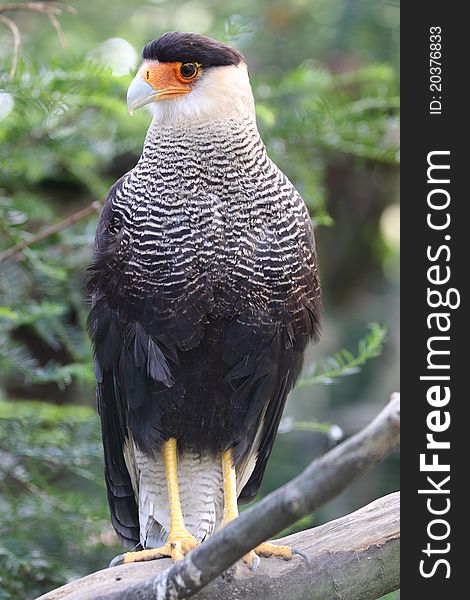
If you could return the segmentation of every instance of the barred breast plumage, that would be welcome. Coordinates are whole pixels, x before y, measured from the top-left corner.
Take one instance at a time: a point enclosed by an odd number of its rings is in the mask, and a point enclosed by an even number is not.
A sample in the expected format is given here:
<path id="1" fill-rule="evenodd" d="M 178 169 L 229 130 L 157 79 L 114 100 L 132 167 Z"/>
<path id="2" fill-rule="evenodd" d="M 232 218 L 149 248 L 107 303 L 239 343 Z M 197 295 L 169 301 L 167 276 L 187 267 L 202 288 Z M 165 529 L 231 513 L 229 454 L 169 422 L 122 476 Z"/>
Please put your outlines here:
<path id="1" fill-rule="evenodd" d="M 126 544 L 156 544 L 169 526 L 163 515 L 165 484 L 158 481 L 163 468 L 157 452 L 165 439 L 176 437 L 188 472 L 212 461 L 207 492 L 210 507 L 198 520 L 193 483 L 181 492 L 193 508 L 187 509 L 188 528 L 199 540 L 211 534 L 220 520 L 221 480 L 220 453 L 233 447 L 241 497 L 249 499 L 257 493 L 288 393 L 299 375 L 305 346 L 319 331 L 320 291 L 312 226 L 305 204 L 289 180 L 268 157 L 251 110 L 243 113 L 210 118 L 153 120 L 146 138 L 143 153 L 137 165 L 114 185 L 101 215 L 88 287 L 93 299 L 89 328 L 95 346 L 99 404 L 105 443 L 106 476 L 113 523 Z"/>
<path id="2" fill-rule="evenodd" d="M 201 123 L 192 127 L 154 127 L 150 129 L 142 156 L 137 166 L 117 186 L 111 208 L 115 233 L 114 255 L 109 267 L 113 275 L 107 283 L 115 301 L 133 299 L 138 311 L 149 294 L 162 300 L 170 298 L 183 313 L 189 308 L 180 301 L 183 297 L 197 297 L 213 303 L 211 310 L 215 316 L 226 316 L 237 312 L 232 289 L 247 309 L 271 310 L 282 316 L 287 309 L 294 323 L 301 322 L 303 308 L 313 308 L 318 285 L 309 216 L 302 200 L 290 182 L 269 159 L 254 123 L 249 118 L 240 121 Z M 181 341 L 191 347 L 191 338 Z M 173 304 L 166 309 L 175 311 Z"/>

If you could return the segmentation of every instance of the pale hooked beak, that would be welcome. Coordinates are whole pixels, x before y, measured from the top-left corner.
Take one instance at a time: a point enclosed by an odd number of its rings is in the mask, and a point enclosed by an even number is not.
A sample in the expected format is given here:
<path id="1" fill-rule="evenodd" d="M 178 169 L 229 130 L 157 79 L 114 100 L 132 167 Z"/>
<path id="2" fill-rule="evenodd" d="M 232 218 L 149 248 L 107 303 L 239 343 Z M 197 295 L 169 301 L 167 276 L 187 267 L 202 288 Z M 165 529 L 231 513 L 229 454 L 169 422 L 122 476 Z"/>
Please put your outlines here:
<path id="1" fill-rule="evenodd" d="M 130 85 L 127 92 L 127 103 L 129 114 L 132 115 L 134 110 L 144 106 L 157 99 L 158 93 L 152 86 L 143 80 L 139 72 L 133 80 Z"/>
<path id="2" fill-rule="evenodd" d="M 144 61 L 140 69 L 128 88 L 127 99 L 128 108 L 131 115 L 135 109 L 142 107 L 152 102 L 176 98 L 189 93 L 191 89 L 190 83 L 186 81 L 182 81 L 179 71 L 180 63 L 159 63 L 155 61 Z"/>

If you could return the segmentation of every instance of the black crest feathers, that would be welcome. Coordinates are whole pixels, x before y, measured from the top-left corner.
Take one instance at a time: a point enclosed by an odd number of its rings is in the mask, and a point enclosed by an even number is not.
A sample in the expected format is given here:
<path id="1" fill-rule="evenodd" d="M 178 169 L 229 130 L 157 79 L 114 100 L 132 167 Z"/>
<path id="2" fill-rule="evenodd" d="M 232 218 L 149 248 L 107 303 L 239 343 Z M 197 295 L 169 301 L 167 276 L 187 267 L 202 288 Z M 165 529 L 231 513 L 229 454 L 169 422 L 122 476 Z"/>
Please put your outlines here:
<path id="1" fill-rule="evenodd" d="M 167 32 L 158 39 L 150 42 L 145 46 L 142 52 L 143 58 L 149 60 L 157 60 L 160 62 L 192 62 L 199 63 L 204 68 L 222 66 L 237 65 L 244 61 L 244 58 L 240 52 L 220 42 L 199 34 L 192 33 L 172 32 Z"/>

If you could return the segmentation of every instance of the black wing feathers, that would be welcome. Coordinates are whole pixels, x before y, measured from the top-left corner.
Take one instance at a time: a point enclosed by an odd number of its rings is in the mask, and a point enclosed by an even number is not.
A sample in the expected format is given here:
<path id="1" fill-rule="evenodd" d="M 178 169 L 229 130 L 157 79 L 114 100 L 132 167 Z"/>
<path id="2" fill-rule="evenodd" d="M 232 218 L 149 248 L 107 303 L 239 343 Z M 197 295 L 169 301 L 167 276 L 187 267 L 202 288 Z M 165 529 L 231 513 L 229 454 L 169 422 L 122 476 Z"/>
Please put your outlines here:
<path id="1" fill-rule="evenodd" d="M 130 422 L 129 400 L 135 409 L 134 416 L 145 407 L 149 396 L 149 379 L 170 387 L 172 381 L 169 364 L 153 338 L 145 332 L 142 326 L 136 322 L 130 323 L 122 319 L 118 311 L 111 308 L 108 299 L 101 291 L 103 275 L 107 272 L 103 264 L 113 256 L 119 235 L 118 220 L 113 212 L 112 201 L 115 193 L 124 180 L 124 175 L 111 189 L 99 220 L 94 251 L 94 262 L 89 271 L 87 290 L 93 303 L 88 320 L 88 326 L 95 353 L 95 372 L 97 380 L 97 400 L 101 423 L 105 462 L 105 476 L 112 523 L 126 547 L 135 547 L 139 542 L 139 520 L 137 504 L 131 478 L 124 457 L 124 447 L 129 438 Z M 140 428 L 142 438 L 152 443 L 157 434 L 149 435 L 144 429 Z M 137 435 L 136 443 L 142 441 Z M 155 432 L 156 422 L 151 429 Z"/>
<path id="2" fill-rule="evenodd" d="M 236 463 L 243 461 L 249 452 L 255 452 L 257 456 L 255 468 L 249 480 L 241 492 L 240 498 L 248 501 L 254 498 L 261 482 L 274 441 L 287 397 L 300 373 L 303 357 L 303 351 L 293 347 L 286 338 L 284 329 L 278 324 L 272 323 L 268 324 L 262 315 L 257 315 L 255 321 L 249 324 L 237 322 L 228 327 L 224 338 L 225 350 L 223 357 L 225 361 L 232 362 L 233 366 L 229 371 L 227 378 L 234 388 L 231 400 L 233 408 L 233 419 L 242 419 L 242 427 L 238 432 L 238 442 L 234 449 Z M 258 438 L 259 447 L 253 448 L 254 439 Z"/>
<path id="3" fill-rule="evenodd" d="M 259 426 L 262 428 L 261 433 L 259 449 L 254 449 L 257 453 L 257 458 L 254 470 L 249 480 L 242 490 L 239 499 L 249 503 L 256 495 L 260 486 L 274 442 L 288 395 L 300 373 L 303 357 L 301 353 L 290 350 L 284 358 L 282 358 L 275 369 L 275 382 L 273 390 L 264 415 Z"/>
<path id="4" fill-rule="evenodd" d="M 139 543 L 139 520 L 137 506 L 130 476 L 125 463 L 123 451 L 125 440 L 125 425 L 123 421 L 124 410 L 112 371 L 104 371 L 103 380 L 98 382 L 97 389 L 97 395 L 98 409 L 101 419 L 102 432 L 105 462 L 105 476 L 112 523 L 125 545 L 131 549 Z"/>

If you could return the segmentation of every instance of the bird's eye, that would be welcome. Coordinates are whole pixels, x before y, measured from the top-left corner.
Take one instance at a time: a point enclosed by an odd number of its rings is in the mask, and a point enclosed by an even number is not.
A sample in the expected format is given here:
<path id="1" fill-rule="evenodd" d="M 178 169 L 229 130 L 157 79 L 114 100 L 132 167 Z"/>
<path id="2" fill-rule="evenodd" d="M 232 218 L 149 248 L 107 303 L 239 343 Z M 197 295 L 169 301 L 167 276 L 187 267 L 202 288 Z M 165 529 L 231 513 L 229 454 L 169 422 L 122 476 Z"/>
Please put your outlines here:
<path id="1" fill-rule="evenodd" d="M 146 72 L 146 78 L 148 81 L 150 77 L 150 73 L 148 69 Z"/>
<path id="2" fill-rule="evenodd" d="M 199 65 L 195 63 L 183 63 L 180 67 L 180 74 L 183 79 L 189 80 L 194 79 L 197 74 L 199 69 Z"/>

